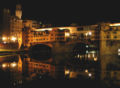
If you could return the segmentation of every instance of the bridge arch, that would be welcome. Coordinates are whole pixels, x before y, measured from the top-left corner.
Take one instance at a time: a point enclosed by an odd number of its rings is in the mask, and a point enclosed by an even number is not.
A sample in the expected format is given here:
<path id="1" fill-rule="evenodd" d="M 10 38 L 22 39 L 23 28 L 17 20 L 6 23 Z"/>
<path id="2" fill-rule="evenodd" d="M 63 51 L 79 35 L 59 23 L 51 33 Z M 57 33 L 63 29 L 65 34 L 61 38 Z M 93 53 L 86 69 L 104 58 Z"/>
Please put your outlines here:
<path id="1" fill-rule="evenodd" d="M 50 46 L 43 44 L 38 44 L 31 46 L 29 49 L 29 56 L 34 59 L 36 59 L 45 60 L 50 58 L 52 53 L 52 48 Z"/>

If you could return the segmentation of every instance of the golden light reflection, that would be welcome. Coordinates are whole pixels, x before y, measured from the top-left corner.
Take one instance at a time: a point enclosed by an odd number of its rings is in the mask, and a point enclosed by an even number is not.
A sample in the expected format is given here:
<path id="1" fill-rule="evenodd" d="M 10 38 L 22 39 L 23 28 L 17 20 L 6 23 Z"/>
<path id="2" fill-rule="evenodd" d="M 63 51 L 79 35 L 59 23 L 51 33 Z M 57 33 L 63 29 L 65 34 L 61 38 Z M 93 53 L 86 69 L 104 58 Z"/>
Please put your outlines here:
<path id="1" fill-rule="evenodd" d="M 94 59 L 94 61 L 97 61 L 98 60 L 96 56 Z"/>
<path id="2" fill-rule="evenodd" d="M 90 77 L 93 75 L 90 73 L 87 75 Z"/>
<path id="3" fill-rule="evenodd" d="M 4 41 L 8 39 L 5 37 L 2 38 L 3 42 Z"/>
<path id="4" fill-rule="evenodd" d="M 7 64 L 3 63 L 5 64 L 2 64 L 2 67 L 5 68 L 7 67 Z"/>
<path id="5" fill-rule="evenodd" d="M 110 24 L 109 26 L 120 26 L 120 23 L 112 23 L 114 24 Z"/>
<path id="6" fill-rule="evenodd" d="M 88 69 L 86 69 L 85 72 L 88 73 Z"/>
<path id="7" fill-rule="evenodd" d="M 12 41 L 16 41 L 18 39 L 16 37 L 12 37 L 11 39 Z"/>
<path id="8" fill-rule="evenodd" d="M 70 71 L 69 70 L 65 70 L 65 75 L 71 74 L 70 73 Z"/>
<path id="9" fill-rule="evenodd" d="M 70 37 L 70 33 L 65 33 L 65 37 Z"/>

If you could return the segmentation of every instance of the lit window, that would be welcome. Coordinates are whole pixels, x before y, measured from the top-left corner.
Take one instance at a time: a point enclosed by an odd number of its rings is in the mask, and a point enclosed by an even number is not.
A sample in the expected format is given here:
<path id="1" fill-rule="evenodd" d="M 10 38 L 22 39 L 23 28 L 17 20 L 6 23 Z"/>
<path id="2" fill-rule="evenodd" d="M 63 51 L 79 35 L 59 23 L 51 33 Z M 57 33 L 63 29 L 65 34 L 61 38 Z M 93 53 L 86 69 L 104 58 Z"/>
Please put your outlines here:
<path id="1" fill-rule="evenodd" d="M 120 57 L 120 49 L 118 49 L 118 54 Z"/>
<path id="2" fill-rule="evenodd" d="M 86 53 L 89 53 L 87 50 Z"/>
<path id="3" fill-rule="evenodd" d="M 118 53 L 118 56 L 120 56 L 120 53 Z"/>
<path id="4" fill-rule="evenodd" d="M 93 59 L 95 56 L 94 52 L 92 55 Z"/>
<path id="5" fill-rule="evenodd" d="M 90 35 L 92 35 L 92 32 L 87 33 Z"/>
<path id="6" fill-rule="evenodd" d="M 90 73 L 87 75 L 90 77 L 93 75 Z"/>
<path id="7" fill-rule="evenodd" d="M 120 52 L 120 49 L 118 49 L 118 52 Z"/>
<path id="8" fill-rule="evenodd" d="M 92 55 L 88 54 L 88 58 L 92 57 L 90 56 Z"/>

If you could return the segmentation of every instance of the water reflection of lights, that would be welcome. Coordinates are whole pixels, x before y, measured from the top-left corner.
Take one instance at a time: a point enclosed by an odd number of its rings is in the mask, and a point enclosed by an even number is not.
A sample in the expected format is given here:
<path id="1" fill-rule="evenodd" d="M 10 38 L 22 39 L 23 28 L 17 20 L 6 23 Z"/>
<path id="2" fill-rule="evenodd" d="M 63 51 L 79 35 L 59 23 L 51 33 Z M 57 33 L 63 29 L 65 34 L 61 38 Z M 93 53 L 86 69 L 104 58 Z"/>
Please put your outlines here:
<path id="1" fill-rule="evenodd" d="M 85 72 L 88 73 L 88 69 L 86 69 Z"/>
<path id="2" fill-rule="evenodd" d="M 12 41 L 16 41 L 18 39 L 16 37 L 12 37 L 11 39 Z"/>
<path id="3" fill-rule="evenodd" d="M 98 60 L 96 56 L 94 59 L 94 61 L 97 61 Z"/>
<path id="4" fill-rule="evenodd" d="M 87 75 L 90 77 L 93 75 L 90 73 Z"/>
<path id="5" fill-rule="evenodd" d="M 66 75 L 70 74 L 70 70 L 65 70 L 65 75 Z"/>

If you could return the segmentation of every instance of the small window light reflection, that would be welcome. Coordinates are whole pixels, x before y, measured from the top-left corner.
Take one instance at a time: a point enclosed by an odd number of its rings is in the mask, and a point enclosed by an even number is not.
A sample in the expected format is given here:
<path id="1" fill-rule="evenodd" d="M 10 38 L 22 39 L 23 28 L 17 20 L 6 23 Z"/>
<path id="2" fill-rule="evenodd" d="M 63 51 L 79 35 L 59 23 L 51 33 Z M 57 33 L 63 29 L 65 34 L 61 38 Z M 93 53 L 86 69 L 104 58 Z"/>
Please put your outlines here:
<path id="1" fill-rule="evenodd" d="M 118 53 L 118 56 L 120 56 L 120 53 Z"/>
<path id="2" fill-rule="evenodd" d="M 92 35 L 92 32 L 87 33 L 90 35 Z"/>
<path id="3" fill-rule="evenodd" d="M 88 73 L 88 69 L 86 69 L 85 72 Z"/>
<path id="4" fill-rule="evenodd" d="M 70 70 L 65 70 L 65 75 L 66 75 L 70 74 Z"/>
<path id="5" fill-rule="evenodd" d="M 93 53 L 92 55 L 94 59 L 95 55 L 95 54 Z"/>
<path id="6" fill-rule="evenodd" d="M 120 52 L 120 49 L 118 49 L 118 52 Z"/>
<path id="7" fill-rule="evenodd" d="M 89 53 L 87 50 L 86 53 Z"/>
<path id="8" fill-rule="evenodd" d="M 88 54 L 88 58 L 92 57 L 90 56 L 92 55 Z"/>
<path id="9" fill-rule="evenodd" d="M 92 74 L 90 73 L 87 75 L 90 77 L 92 77 Z"/>
<path id="10" fill-rule="evenodd" d="M 98 60 L 96 56 L 94 59 L 94 61 L 97 61 Z"/>
<path id="11" fill-rule="evenodd" d="M 78 58 L 81 56 L 78 54 L 77 57 Z"/>

